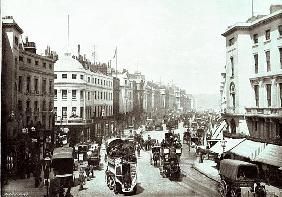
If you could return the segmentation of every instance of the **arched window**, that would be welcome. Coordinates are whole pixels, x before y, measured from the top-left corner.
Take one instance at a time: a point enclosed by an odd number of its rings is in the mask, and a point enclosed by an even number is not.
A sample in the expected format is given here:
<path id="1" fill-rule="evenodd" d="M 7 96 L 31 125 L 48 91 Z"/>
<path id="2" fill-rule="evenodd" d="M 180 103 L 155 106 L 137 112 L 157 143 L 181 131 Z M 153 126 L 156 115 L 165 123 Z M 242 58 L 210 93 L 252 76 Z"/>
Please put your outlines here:
<path id="1" fill-rule="evenodd" d="M 231 81 L 230 88 L 230 93 L 232 101 L 232 105 L 234 109 L 235 107 L 235 103 L 236 105 L 235 98 L 235 84 L 232 82 Z"/>

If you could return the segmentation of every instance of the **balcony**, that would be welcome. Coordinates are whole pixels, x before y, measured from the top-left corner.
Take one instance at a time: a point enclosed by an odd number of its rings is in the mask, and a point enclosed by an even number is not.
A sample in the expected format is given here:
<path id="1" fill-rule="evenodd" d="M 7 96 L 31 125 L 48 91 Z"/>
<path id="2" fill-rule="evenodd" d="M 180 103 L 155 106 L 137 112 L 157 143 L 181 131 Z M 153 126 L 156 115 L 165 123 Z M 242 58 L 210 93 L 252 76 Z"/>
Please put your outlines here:
<path id="1" fill-rule="evenodd" d="M 250 116 L 254 116 L 271 117 L 281 117 L 282 115 L 282 108 L 259 108 L 255 107 L 257 108 L 246 108 L 246 114 Z"/>

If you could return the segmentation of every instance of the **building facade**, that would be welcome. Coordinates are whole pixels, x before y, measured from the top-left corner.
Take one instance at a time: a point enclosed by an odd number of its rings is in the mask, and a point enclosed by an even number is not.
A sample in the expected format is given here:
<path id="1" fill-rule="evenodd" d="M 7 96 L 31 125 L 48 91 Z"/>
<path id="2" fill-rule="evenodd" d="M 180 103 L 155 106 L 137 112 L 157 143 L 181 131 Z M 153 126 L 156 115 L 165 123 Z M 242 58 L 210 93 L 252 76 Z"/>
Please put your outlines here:
<path id="1" fill-rule="evenodd" d="M 244 23 L 239 23 L 230 27 L 223 34 L 226 38 L 226 64 L 221 91 L 222 95 L 222 115 L 228 125 L 227 129 L 223 134 L 227 141 L 231 138 L 238 138 L 245 141 L 229 151 L 231 158 L 240 159 L 257 163 L 261 171 L 260 178 L 269 184 L 281 186 L 281 169 L 282 163 L 281 159 L 282 145 L 282 72 L 282 5 L 270 6 L 270 15 L 252 17 Z M 250 149 L 248 154 L 245 153 L 246 147 Z"/>
<path id="2" fill-rule="evenodd" d="M 23 160 L 33 157 L 39 159 L 43 156 L 46 147 L 45 138 L 52 138 L 53 124 L 53 106 L 54 70 L 54 64 L 57 58 L 55 53 L 50 51 L 49 47 L 45 52 L 45 56 L 36 54 L 36 46 L 34 42 L 29 42 L 27 37 L 25 41 L 21 39 L 23 31 L 14 20 L 11 16 L 3 17 L 2 26 L 3 30 L 2 35 L 3 46 L 2 51 L 3 56 L 2 63 L 2 95 L 1 99 L 2 105 L 2 131 L 4 147 L 8 147 L 3 155 L 5 159 L 9 158 L 7 162 L 7 173 L 11 175 L 18 175 L 22 170 Z M 39 144 L 42 142 L 43 146 Z"/>
<path id="3" fill-rule="evenodd" d="M 267 140 L 280 140 L 281 132 L 280 128 L 281 126 L 281 76 L 282 72 L 281 61 L 282 45 L 281 32 L 281 22 L 282 10 L 280 9 L 272 10 L 270 14 L 266 16 L 253 17 L 245 23 L 240 23 L 231 27 L 222 35 L 226 37 L 226 68 L 224 89 L 221 89 L 224 93 L 226 105 L 224 116 L 229 126 L 230 133 L 237 133 Z"/>
<path id="4" fill-rule="evenodd" d="M 70 56 L 67 52 L 63 57 L 58 60 L 55 65 L 55 86 L 54 90 L 55 98 L 54 111 L 56 115 L 56 126 L 59 128 L 65 127 L 69 128 L 74 140 L 84 141 L 93 140 L 98 136 L 101 137 L 105 131 L 103 123 L 98 120 L 106 118 L 113 115 L 113 80 L 112 76 L 108 76 L 98 72 L 94 72 L 84 66 L 76 59 Z M 108 122 L 106 127 L 110 127 Z"/>

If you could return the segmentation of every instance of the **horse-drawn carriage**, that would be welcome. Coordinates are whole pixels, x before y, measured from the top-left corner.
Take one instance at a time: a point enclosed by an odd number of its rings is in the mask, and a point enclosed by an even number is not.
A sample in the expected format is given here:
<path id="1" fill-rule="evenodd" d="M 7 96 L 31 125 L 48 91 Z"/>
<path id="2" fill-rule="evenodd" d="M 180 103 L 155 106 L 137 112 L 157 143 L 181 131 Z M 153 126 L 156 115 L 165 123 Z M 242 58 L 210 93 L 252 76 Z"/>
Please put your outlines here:
<path id="1" fill-rule="evenodd" d="M 181 143 L 179 143 L 179 136 L 172 133 L 165 133 L 165 141 L 161 146 L 161 163 L 160 172 L 163 177 L 168 177 L 170 180 L 174 180 L 180 178 L 181 172 L 179 164 L 182 151 Z"/>
<path id="2" fill-rule="evenodd" d="M 242 189 L 244 190 L 243 191 L 251 193 L 255 191 L 256 193 L 260 192 L 260 194 L 266 191 L 263 186 L 260 186 L 258 175 L 258 169 L 257 165 L 239 160 L 225 159 L 220 162 L 220 173 L 221 181 L 219 187 L 219 191 L 221 196 L 224 197 L 228 196 L 235 197 L 240 197 L 242 193 Z M 254 188 L 254 183 L 258 184 L 256 188 Z M 263 196 L 265 195 L 261 195 L 259 196 Z"/>
<path id="3" fill-rule="evenodd" d="M 150 155 L 150 163 L 151 165 L 154 164 L 154 166 L 157 166 L 158 162 L 160 163 L 161 146 L 153 146 L 152 149 L 152 151 Z"/>
<path id="4" fill-rule="evenodd" d="M 88 165 L 91 165 L 95 168 L 99 168 L 100 166 L 100 159 L 101 161 L 100 154 L 100 150 L 98 148 L 94 148 L 96 149 L 91 150 L 89 155 L 88 158 Z"/>

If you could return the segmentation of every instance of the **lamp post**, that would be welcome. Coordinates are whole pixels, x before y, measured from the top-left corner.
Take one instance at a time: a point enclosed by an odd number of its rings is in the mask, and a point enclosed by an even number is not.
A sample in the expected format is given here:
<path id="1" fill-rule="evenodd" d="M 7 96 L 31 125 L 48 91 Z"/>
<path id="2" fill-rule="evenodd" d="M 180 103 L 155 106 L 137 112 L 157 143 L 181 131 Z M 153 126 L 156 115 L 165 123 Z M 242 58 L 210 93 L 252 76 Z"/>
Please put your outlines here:
<path id="1" fill-rule="evenodd" d="M 46 188 L 46 197 L 50 196 L 49 195 L 49 177 L 50 169 L 51 159 L 48 154 L 44 159 L 44 179 L 45 183 L 44 181 Z"/>
<path id="2" fill-rule="evenodd" d="M 225 152 L 226 142 L 227 142 L 224 138 L 223 136 L 223 139 L 219 142 L 221 142 L 221 145 L 223 149 L 223 156 Z"/>

